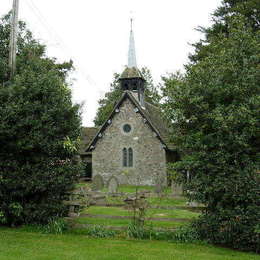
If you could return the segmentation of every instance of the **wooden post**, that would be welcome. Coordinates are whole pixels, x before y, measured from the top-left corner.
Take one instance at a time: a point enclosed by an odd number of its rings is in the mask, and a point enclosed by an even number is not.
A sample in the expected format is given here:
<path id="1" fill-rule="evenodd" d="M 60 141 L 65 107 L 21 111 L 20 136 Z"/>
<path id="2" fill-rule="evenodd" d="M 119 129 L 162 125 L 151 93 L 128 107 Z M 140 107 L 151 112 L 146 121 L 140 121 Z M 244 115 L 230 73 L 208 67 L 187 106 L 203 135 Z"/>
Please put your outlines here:
<path id="1" fill-rule="evenodd" d="M 10 44 L 9 62 L 10 74 L 10 78 L 12 79 L 15 73 L 16 67 L 16 60 L 17 42 L 18 23 L 18 14 L 19 4 L 19 0 L 13 0 L 13 5 L 12 14 L 11 25 Z"/>

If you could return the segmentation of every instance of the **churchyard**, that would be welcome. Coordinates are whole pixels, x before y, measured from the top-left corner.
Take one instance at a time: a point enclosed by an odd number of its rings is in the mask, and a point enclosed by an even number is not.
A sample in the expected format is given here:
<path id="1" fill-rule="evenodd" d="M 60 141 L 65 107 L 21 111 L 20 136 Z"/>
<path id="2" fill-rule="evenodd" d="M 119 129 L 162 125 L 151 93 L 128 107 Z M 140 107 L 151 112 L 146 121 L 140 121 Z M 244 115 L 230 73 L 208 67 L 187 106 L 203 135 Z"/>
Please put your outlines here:
<path id="1" fill-rule="evenodd" d="M 178 190 L 177 192 L 171 187 L 164 188 L 149 186 L 118 185 L 116 181 L 105 187 L 102 181 L 94 180 L 92 184 L 83 182 L 78 184 L 74 193 L 78 194 L 82 192 L 83 202 L 71 200 L 75 207 L 71 207 L 70 217 L 68 219 L 72 226 L 76 229 L 90 228 L 91 226 L 100 225 L 105 228 L 125 231 L 135 219 L 140 218 L 146 228 L 162 231 L 173 231 L 178 227 L 185 225 L 198 216 L 203 208 L 203 206 L 198 207 L 198 205 L 194 206 L 192 202 L 189 202 Z M 81 203 L 81 210 L 74 208 Z"/>
<path id="2" fill-rule="evenodd" d="M 184 226 L 199 215 L 203 209 L 202 205 L 195 205 L 187 200 L 185 196 L 175 194 L 171 187 L 160 189 L 156 187 L 147 186 L 115 185 L 116 187 L 105 187 L 99 183 L 82 182 L 77 184 L 76 188 L 73 192 L 74 196 L 70 196 L 71 200 L 69 206 L 74 205 L 73 210 L 67 220 L 71 228 L 61 234 L 50 234 L 34 226 L 24 226 L 14 229 L 0 227 L 0 260 L 29 259 L 48 259 L 52 260 L 67 259 L 96 259 L 100 260 L 105 259 L 128 260 L 141 259 L 139 260 L 151 259 L 158 260 L 163 259 L 186 260 L 255 260 L 260 258 L 257 254 L 245 253 L 211 245 L 200 241 L 184 242 L 171 240 L 171 236 L 179 227 Z M 129 235 L 129 227 L 133 221 L 134 211 L 130 205 L 138 194 L 145 200 L 144 228 L 156 234 L 156 238 L 152 237 L 143 239 Z M 81 204 L 81 210 L 76 208 Z M 111 188 L 115 189 L 111 193 Z"/>

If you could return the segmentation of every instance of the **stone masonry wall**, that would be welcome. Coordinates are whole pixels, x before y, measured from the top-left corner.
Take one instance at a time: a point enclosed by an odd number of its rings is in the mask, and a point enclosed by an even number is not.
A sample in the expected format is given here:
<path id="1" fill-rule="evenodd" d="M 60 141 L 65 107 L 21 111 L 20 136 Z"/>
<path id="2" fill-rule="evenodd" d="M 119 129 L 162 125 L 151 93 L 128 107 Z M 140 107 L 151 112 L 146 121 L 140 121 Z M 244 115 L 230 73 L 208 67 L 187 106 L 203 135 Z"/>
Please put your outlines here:
<path id="1" fill-rule="evenodd" d="M 120 112 L 116 113 L 112 120 L 112 122 L 106 129 L 101 138 L 97 141 L 96 146 L 92 153 L 92 161 L 93 177 L 98 174 L 101 174 L 106 184 L 111 176 L 116 176 L 120 184 L 145 185 L 153 185 L 159 182 L 164 185 L 166 185 L 166 154 L 159 139 L 154 134 L 151 128 L 144 121 L 142 116 L 134 111 L 134 107 L 130 100 L 126 99 L 120 107 Z M 133 149 L 133 167 L 123 167 L 123 148 L 131 148 Z M 131 133 L 125 133 L 123 130 L 123 125 L 127 123 L 130 124 L 132 128 Z"/>

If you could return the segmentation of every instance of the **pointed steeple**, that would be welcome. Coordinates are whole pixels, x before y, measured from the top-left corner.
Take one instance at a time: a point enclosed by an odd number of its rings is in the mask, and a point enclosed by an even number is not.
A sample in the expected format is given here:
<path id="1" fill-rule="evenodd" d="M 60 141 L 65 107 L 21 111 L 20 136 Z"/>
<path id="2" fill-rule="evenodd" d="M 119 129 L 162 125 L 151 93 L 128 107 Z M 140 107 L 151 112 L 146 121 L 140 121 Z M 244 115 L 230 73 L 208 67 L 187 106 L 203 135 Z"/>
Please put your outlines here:
<path id="1" fill-rule="evenodd" d="M 119 79 L 121 85 L 121 89 L 124 91 L 130 91 L 132 94 L 138 101 L 145 110 L 144 101 L 144 96 L 145 80 L 140 72 L 137 67 L 136 58 L 135 46 L 133 30 L 132 27 L 133 19 L 131 19 L 131 26 L 129 42 L 128 60 L 128 64 L 125 69 L 121 75 Z"/>
<path id="2" fill-rule="evenodd" d="M 131 18 L 131 26 L 129 42 L 128 60 L 128 67 L 130 68 L 135 67 L 133 68 L 137 68 L 136 56 L 135 47 L 134 35 L 132 25 L 133 27 L 133 18 Z"/>

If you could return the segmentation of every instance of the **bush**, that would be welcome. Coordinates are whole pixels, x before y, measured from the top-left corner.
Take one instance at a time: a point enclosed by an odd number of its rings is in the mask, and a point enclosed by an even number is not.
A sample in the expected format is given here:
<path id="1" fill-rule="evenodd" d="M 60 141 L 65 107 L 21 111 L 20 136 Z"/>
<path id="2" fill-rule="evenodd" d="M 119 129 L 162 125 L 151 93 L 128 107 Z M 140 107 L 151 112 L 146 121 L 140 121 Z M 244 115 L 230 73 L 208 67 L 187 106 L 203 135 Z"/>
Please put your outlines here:
<path id="1" fill-rule="evenodd" d="M 84 230 L 84 234 L 85 234 L 92 237 L 101 238 L 115 237 L 117 233 L 116 231 L 108 229 L 103 226 L 99 225 L 93 225 L 95 226 L 88 227 L 85 229 Z"/>
<path id="2" fill-rule="evenodd" d="M 75 158 L 77 154 L 78 138 L 80 136 L 81 124 L 78 105 L 72 105 L 71 94 L 66 80 L 68 73 L 72 68 L 72 62 L 59 64 L 54 59 L 46 57 L 45 47 L 32 38 L 32 34 L 26 30 L 24 22 L 19 24 L 17 67 L 17 72 L 12 81 L 8 81 L 8 77 L 0 71 L 0 80 L 5 84 L 0 86 L 0 206 L 0 223 L 10 225 L 29 224 L 33 223 L 46 224 L 54 217 L 62 217 L 68 212 L 62 202 L 67 192 L 72 189 L 81 169 Z M 0 43 L 7 42 L 10 30 L 9 20 L 6 16 L 0 22 Z M 4 54 L 0 58 L 0 63 L 8 67 L 8 44 L 0 44 L 0 52 Z"/>
<path id="3" fill-rule="evenodd" d="M 69 229 L 69 225 L 68 224 L 64 219 L 60 218 L 53 218 L 48 221 L 50 222 L 45 225 L 39 226 L 38 225 L 38 230 L 42 232 L 42 233 L 49 234 L 62 234 Z"/>
<path id="4" fill-rule="evenodd" d="M 152 226 L 148 227 L 148 228 L 143 225 L 137 223 L 133 221 L 134 222 L 131 222 L 127 228 L 127 229 L 126 233 L 128 237 L 132 238 L 143 239 L 151 239 L 153 231 Z"/>
<path id="5" fill-rule="evenodd" d="M 182 226 L 173 231 L 164 230 L 162 231 L 158 231 L 154 229 L 152 225 L 137 225 L 133 222 L 128 226 L 127 231 L 127 236 L 133 238 L 141 239 L 160 240 L 164 240 L 176 242 L 187 243 L 197 242 L 202 241 L 199 236 L 199 234 L 194 226 L 190 225 L 188 225 Z"/>
<path id="6" fill-rule="evenodd" d="M 197 231 L 199 238 L 208 240 L 213 243 L 227 246 L 231 247 L 235 249 L 248 250 L 254 251 L 258 253 L 260 250 L 260 239 L 259 224 L 259 216 L 253 215 L 250 217 L 248 217 L 250 213 L 243 214 L 239 215 L 232 212 L 229 214 L 209 214 L 203 215 L 197 220 L 193 223 L 194 227 Z"/>

